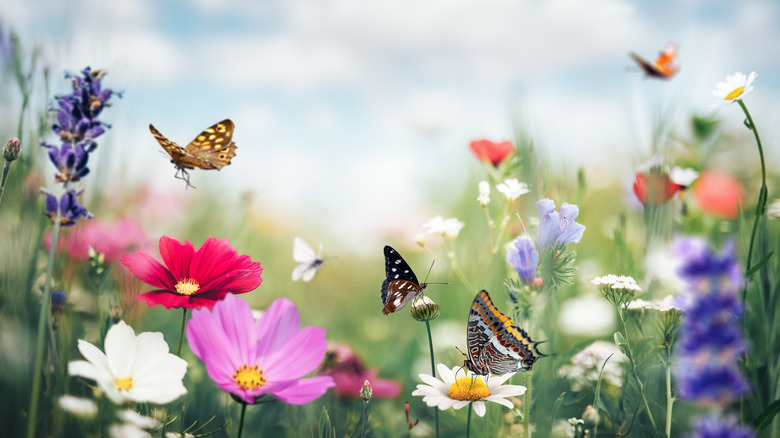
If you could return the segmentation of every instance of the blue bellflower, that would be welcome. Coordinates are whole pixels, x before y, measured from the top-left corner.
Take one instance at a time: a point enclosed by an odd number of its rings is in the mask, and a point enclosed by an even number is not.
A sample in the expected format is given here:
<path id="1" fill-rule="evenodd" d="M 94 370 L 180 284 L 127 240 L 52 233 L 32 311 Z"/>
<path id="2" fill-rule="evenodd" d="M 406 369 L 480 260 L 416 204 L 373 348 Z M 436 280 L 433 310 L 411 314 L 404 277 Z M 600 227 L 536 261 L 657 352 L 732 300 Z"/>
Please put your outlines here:
<path id="1" fill-rule="evenodd" d="M 83 192 L 83 189 L 78 191 L 70 189 L 58 200 L 54 195 L 42 189 L 40 192 L 46 196 L 46 212 L 43 213 L 50 219 L 52 223 L 56 222 L 58 210 L 60 214 L 60 225 L 66 227 L 75 225 L 77 220 L 81 218 L 89 219 L 93 216 L 86 208 L 78 203 L 76 198 Z"/>
<path id="2" fill-rule="evenodd" d="M 539 254 L 533 241 L 529 236 L 519 236 L 515 241 L 513 246 L 508 249 L 506 255 L 507 262 L 517 271 L 522 281 L 526 284 L 531 284 L 536 278 L 536 274 L 539 261 Z"/>
<path id="3" fill-rule="evenodd" d="M 749 438 L 753 437 L 753 430 L 747 427 L 742 427 L 738 418 L 734 416 L 728 416 L 710 415 L 698 419 L 695 423 L 695 430 L 693 434 L 686 436 L 689 438 Z"/>
<path id="4" fill-rule="evenodd" d="M 686 292 L 691 301 L 679 330 L 677 374 L 680 395 L 683 399 L 725 407 L 751 389 L 741 374 L 740 357 L 747 349 L 740 325 L 743 309 L 738 297 L 739 290 L 743 282 L 740 266 L 736 258 L 733 244 L 727 245 L 720 254 L 713 252 L 704 240 L 682 240 L 675 244 L 675 253 L 683 260 L 677 274 L 686 282 Z"/>
<path id="5" fill-rule="evenodd" d="M 576 205 L 565 203 L 561 205 L 560 212 L 555 211 L 555 203 L 550 199 L 546 198 L 540 200 L 536 203 L 539 215 L 539 225 L 536 240 L 540 251 L 545 252 L 549 248 L 557 248 L 567 243 L 575 243 L 579 242 L 583 235 L 585 227 L 574 221 L 580 212 Z"/>

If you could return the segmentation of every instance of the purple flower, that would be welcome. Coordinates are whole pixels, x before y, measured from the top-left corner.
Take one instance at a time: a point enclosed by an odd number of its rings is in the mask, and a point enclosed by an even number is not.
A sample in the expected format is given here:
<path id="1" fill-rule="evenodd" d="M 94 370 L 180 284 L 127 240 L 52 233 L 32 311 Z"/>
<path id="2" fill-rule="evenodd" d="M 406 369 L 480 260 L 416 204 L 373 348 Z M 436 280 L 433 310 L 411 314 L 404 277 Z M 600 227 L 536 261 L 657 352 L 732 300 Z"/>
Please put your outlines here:
<path id="1" fill-rule="evenodd" d="M 56 220 L 58 210 L 60 214 L 60 225 L 66 227 L 75 225 L 77 220 L 81 218 L 89 219 L 93 217 L 91 213 L 83 206 L 78 203 L 76 199 L 83 191 L 83 189 L 77 191 L 70 188 L 58 201 L 55 196 L 41 188 L 41 193 L 46 196 L 46 212 L 43 213 L 54 223 Z"/>
<path id="2" fill-rule="evenodd" d="M 539 224 L 536 241 L 540 251 L 544 252 L 549 248 L 556 248 L 568 243 L 578 243 L 582 236 L 586 227 L 574 221 L 580 212 L 576 205 L 565 203 L 561 205 L 560 212 L 555 211 L 555 203 L 551 199 L 545 198 L 537 202 L 537 206 L 539 214 Z"/>
<path id="3" fill-rule="evenodd" d="M 81 71 L 81 76 L 70 73 L 65 74 L 65 78 L 72 78 L 72 94 L 57 96 L 56 101 L 58 107 L 51 110 L 57 112 L 57 122 L 53 126 L 54 132 L 65 142 L 76 144 L 81 144 L 86 152 L 91 152 L 96 146 L 95 139 L 104 133 L 107 125 L 97 119 L 103 108 L 110 105 L 109 101 L 114 93 L 112 89 L 103 89 L 101 82 L 106 73 L 105 69 L 93 71 L 88 67 Z"/>
<path id="4" fill-rule="evenodd" d="M 686 292 L 691 300 L 679 331 L 677 371 L 678 386 L 681 398 L 707 404 L 726 406 L 751 389 L 741 374 L 739 357 L 747 350 L 739 322 L 743 309 L 737 295 L 743 280 L 739 264 L 734 254 L 734 244 L 728 244 L 721 253 L 714 253 L 705 240 L 687 239 L 676 242 L 673 251 L 682 260 L 677 272 L 686 284 Z"/>
<path id="5" fill-rule="evenodd" d="M 55 175 L 55 182 L 78 181 L 89 173 L 90 169 L 86 166 L 88 161 L 88 154 L 84 149 L 81 144 L 74 144 L 63 142 L 60 148 L 46 143 L 42 141 L 40 145 L 49 149 L 49 157 L 52 163 L 57 167 L 58 171 Z"/>
<path id="6" fill-rule="evenodd" d="M 741 427 L 738 417 L 732 416 L 711 415 L 699 418 L 695 422 L 695 430 L 693 434 L 687 436 L 690 438 L 751 438 L 753 435 L 753 430 L 747 427 Z"/>
<path id="7" fill-rule="evenodd" d="M 187 338 L 193 353 L 205 364 L 207 372 L 221 390 L 232 394 L 244 403 L 253 404 L 263 395 L 270 394 L 287 403 L 294 404 L 306 404 L 323 395 L 335 383 L 330 376 L 301 378 L 317 368 L 325 356 L 327 345 L 325 338 L 325 330 L 310 326 L 300 329 L 298 310 L 292 302 L 284 298 L 275 300 L 256 323 L 248 304 L 238 296 L 229 293 L 223 301 L 217 302 L 212 313 L 204 309 L 195 311 L 187 326 Z"/>
<path id="8" fill-rule="evenodd" d="M 527 284 L 531 284 L 536 278 L 536 273 L 539 260 L 539 254 L 532 239 L 527 236 L 520 236 L 515 240 L 514 245 L 507 250 L 506 257 L 507 261 L 518 273 L 522 281 Z"/>

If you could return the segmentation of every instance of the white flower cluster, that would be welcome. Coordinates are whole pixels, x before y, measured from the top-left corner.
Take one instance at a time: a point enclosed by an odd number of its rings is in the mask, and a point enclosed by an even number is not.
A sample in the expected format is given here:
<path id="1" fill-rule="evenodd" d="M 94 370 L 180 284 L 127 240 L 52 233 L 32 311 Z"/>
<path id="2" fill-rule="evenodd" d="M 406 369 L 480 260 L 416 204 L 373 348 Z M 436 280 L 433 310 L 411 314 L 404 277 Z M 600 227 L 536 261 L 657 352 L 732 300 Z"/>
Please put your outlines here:
<path id="1" fill-rule="evenodd" d="M 668 295 L 660 300 L 647 301 L 640 299 L 633 300 L 628 305 L 628 309 L 635 310 L 656 310 L 662 312 L 673 310 L 685 311 L 684 307 L 681 302 L 683 298 L 672 295 Z"/>
<path id="2" fill-rule="evenodd" d="M 617 386 L 622 386 L 625 374 L 623 364 L 628 361 L 628 357 L 623 354 L 618 347 L 611 343 L 599 340 L 593 343 L 572 357 L 570 364 L 560 367 L 558 375 L 570 379 L 573 391 L 580 391 L 587 385 L 591 385 L 595 388 L 602 366 L 609 356 L 613 355 L 603 368 L 602 381 Z"/>
<path id="3" fill-rule="evenodd" d="M 601 286 L 602 289 L 607 288 L 615 290 L 623 289 L 624 290 L 629 290 L 639 292 L 641 291 L 641 289 L 633 278 L 629 276 L 619 276 L 612 274 L 596 278 L 591 281 L 593 285 Z"/>

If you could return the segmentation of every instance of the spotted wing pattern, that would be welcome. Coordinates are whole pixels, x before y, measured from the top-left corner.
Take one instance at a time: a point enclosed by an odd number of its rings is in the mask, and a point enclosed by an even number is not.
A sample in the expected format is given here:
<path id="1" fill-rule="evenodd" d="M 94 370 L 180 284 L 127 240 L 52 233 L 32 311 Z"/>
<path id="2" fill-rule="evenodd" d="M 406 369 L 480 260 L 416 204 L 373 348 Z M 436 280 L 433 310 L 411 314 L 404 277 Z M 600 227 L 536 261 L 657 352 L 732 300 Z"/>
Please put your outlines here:
<path id="1" fill-rule="evenodd" d="M 628 54 L 643 70 L 647 76 L 660 79 L 670 79 L 679 69 L 679 65 L 677 59 L 677 46 L 673 43 L 669 43 L 659 54 L 654 63 L 652 63 L 632 52 Z"/>
<path id="2" fill-rule="evenodd" d="M 410 267 L 396 250 L 389 246 L 385 246 L 384 250 L 386 274 L 386 278 L 382 284 L 381 293 L 382 301 L 385 305 L 382 312 L 385 316 L 402 308 L 411 301 L 422 295 L 423 291 L 427 285 L 426 283 L 419 284 L 416 276 Z"/>
<path id="3" fill-rule="evenodd" d="M 235 126 L 231 120 L 226 119 L 211 126 L 196 136 L 186 147 L 182 147 L 161 134 L 151 123 L 149 126 L 150 132 L 170 157 L 177 170 L 175 177 L 184 180 L 190 187 L 188 169 L 202 169 L 206 170 L 219 169 L 229 164 L 236 153 L 237 146 L 231 141 Z"/>
<path id="4" fill-rule="evenodd" d="M 463 366 L 478 375 L 499 374 L 520 371 L 529 371 L 538 359 L 547 355 L 539 353 L 537 346 L 542 342 L 533 342 L 524 330 L 515 326 L 510 318 L 501 313 L 493 304 L 487 291 L 482 290 L 476 296 L 472 304 L 469 315 L 467 334 L 467 358 Z"/>

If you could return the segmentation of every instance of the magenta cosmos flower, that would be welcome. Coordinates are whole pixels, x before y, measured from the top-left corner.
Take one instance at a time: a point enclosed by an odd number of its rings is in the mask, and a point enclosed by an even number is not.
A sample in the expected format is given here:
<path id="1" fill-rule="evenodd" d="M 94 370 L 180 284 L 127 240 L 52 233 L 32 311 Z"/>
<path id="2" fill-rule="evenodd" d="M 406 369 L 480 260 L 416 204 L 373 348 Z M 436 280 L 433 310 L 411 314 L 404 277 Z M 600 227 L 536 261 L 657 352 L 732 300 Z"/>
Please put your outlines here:
<path id="1" fill-rule="evenodd" d="M 326 350 L 325 330 L 310 326 L 301 329 L 297 307 L 286 298 L 276 299 L 256 323 L 249 305 L 237 296 L 229 295 L 216 305 L 211 313 L 204 309 L 195 311 L 187 326 L 187 340 L 194 354 L 205 364 L 208 374 L 221 390 L 232 394 L 249 404 L 254 404 L 259 396 L 270 394 L 287 403 L 294 404 L 306 404 L 323 395 L 334 383 L 330 376 L 300 378 L 316 369 L 323 360 Z"/>
<path id="2" fill-rule="evenodd" d="M 188 240 L 183 244 L 164 235 L 159 242 L 160 253 L 166 266 L 162 265 L 150 255 L 140 251 L 123 256 L 120 261 L 139 279 L 159 289 L 138 295 L 137 299 L 145 301 L 149 306 L 162 305 L 168 308 L 213 308 L 216 302 L 224 299 L 228 293 L 239 294 L 255 290 L 261 283 L 262 268 L 259 262 L 252 262 L 248 255 L 238 256 L 235 249 L 231 248 L 227 239 L 208 238 L 197 252 Z"/>

